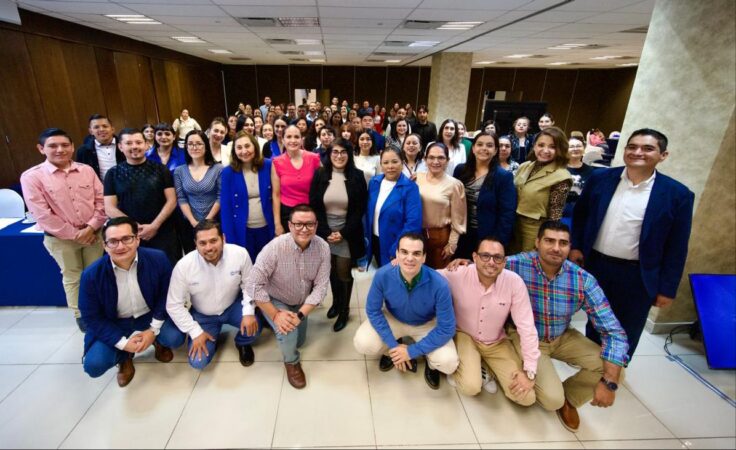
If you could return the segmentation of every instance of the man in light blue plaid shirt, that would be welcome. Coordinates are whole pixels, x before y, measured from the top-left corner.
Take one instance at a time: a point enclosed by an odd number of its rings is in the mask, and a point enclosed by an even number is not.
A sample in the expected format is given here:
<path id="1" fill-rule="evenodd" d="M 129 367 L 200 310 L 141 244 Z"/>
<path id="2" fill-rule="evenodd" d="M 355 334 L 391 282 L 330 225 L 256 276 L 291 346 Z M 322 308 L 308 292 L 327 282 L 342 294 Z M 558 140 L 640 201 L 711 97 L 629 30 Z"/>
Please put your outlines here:
<path id="1" fill-rule="evenodd" d="M 570 234 L 568 226 L 558 221 L 547 221 L 541 225 L 536 242 L 537 251 L 522 253 L 508 257 L 507 268 L 521 276 L 527 286 L 539 337 L 541 356 L 538 363 L 535 385 L 535 391 L 539 405 L 548 410 L 555 410 L 563 425 L 571 432 L 577 431 L 580 421 L 576 410 L 590 400 L 592 406 L 607 407 L 614 403 L 616 390 L 623 377 L 623 368 L 628 362 L 628 341 L 625 333 L 612 311 L 604 293 L 593 276 L 567 259 L 570 249 Z M 584 309 L 589 320 L 602 337 L 601 347 L 570 326 L 573 315 L 580 309 Z M 552 358 L 580 367 L 580 372 L 562 382 L 557 374 L 552 362 Z M 509 334 L 520 353 L 519 338 L 514 331 Z"/>

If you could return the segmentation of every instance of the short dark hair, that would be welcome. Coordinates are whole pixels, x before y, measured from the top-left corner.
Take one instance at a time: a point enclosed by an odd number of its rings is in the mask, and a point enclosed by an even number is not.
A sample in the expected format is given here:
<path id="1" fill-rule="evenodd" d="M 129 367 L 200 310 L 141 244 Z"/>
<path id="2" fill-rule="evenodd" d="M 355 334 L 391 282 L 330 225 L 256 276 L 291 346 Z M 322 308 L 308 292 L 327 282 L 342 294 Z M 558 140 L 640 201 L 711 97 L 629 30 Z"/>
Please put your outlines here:
<path id="1" fill-rule="evenodd" d="M 650 136 L 655 138 L 658 142 L 660 153 L 666 152 L 668 145 L 668 138 L 662 133 L 656 130 L 648 128 L 643 128 L 635 131 L 631 134 L 627 141 L 627 146 L 633 137 L 638 136 Z"/>
<path id="2" fill-rule="evenodd" d="M 360 114 L 361 121 L 364 117 L 368 116 L 372 118 L 373 118 L 373 115 L 365 110 L 364 109 L 362 114 Z"/>
<path id="3" fill-rule="evenodd" d="M 88 123 L 90 123 L 94 120 L 98 120 L 103 119 L 108 121 L 109 123 L 110 121 L 110 120 L 107 116 L 100 114 L 95 113 L 90 116 L 88 120 Z"/>
<path id="4" fill-rule="evenodd" d="M 223 235 L 221 224 L 217 221 L 210 219 L 203 219 L 197 223 L 197 224 L 194 228 L 194 238 L 196 242 L 198 232 L 203 231 L 211 230 L 212 229 L 216 229 L 219 236 Z"/>
<path id="5" fill-rule="evenodd" d="M 289 222 L 291 222 L 294 214 L 298 212 L 305 212 L 314 214 L 316 218 L 316 213 L 312 207 L 308 204 L 304 203 L 300 203 L 300 204 L 295 205 L 292 209 L 289 214 Z"/>
<path id="6" fill-rule="evenodd" d="M 59 136 L 66 137 L 71 143 L 72 139 L 67 132 L 59 128 L 47 128 L 39 134 L 38 143 L 42 146 L 44 146 L 47 139 L 51 137 Z"/>
<path id="7" fill-rule="evenodd" d="M 419 105 L 418 109 L 417 107 L 417 112 L 419 112 L 424 111 L 428 113 L 428 109 L 426 105 L 422 104 L 423 105 Z"/>
<path id="8" fill-rule="evenodd" d="M 423 254 L 426 254 L 426 238 L 422 234 L 414 232 L 405 232 L 398 237 L 397 244 L 397 251 L 401 240 L 406 239 L 417 241 L 421 241 L 423 246 L 422 251 Z"/>
<path id="9" fill-rule="evenodd" d="M 540 225 L 537 235 L 537 238 L 542 238 L 546 230 L 559 231 L 566 232 L 570 236 L 570 230 L 569 226 L 561 221 L 557 220 L 547 220 Z"/>
<path id="10" fill-rule="evenodd" d="M 108 228 L 118 226 L 124 225 L 126 224 L 130 226 L 133 234 L 136 235 L 138 234 L 138 223 L 130 217 L 126 216 L 122 216 L 109 219 L 104 224 L 102 229 L 102 233 L 103 239 L 106 238 L 106 232 Z"/>
<path id="11" fill-rule="evenodd" d="M 487 241 L 490 242 L 494 242 L 499 244 L 504 250 L 504 255 L 506 255 L 506 249 L 503 243 L 497 236 L 493 235 L 487 235 L 478 240 L 478 242 L 476 246 L 475 251 L 477 253 L 482 243 Z"/>
<path id="12" fill-rule="evenodd" d="M 142 130 L 139 129 L 134 127 L 126 127 L 121 130 L 118 134 L 117 138 L 118 142 L 122 141 L 122 137 L 125 135 L 143 134 Z"/>

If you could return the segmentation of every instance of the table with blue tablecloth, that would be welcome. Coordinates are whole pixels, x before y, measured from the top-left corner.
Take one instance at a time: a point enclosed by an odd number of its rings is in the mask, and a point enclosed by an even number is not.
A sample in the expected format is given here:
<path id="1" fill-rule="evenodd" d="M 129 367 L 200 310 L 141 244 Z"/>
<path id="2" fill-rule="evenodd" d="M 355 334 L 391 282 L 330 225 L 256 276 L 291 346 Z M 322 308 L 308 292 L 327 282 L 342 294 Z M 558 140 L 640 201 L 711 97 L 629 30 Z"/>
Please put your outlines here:
<path id="1" fill-rule="evenodd" d="M 33 225 L 19 221 L 0 229 L 0 306 L 66 306 L 66 300 L 59 267 L 43 246 L 43 233 L 25 233 L 21 231 Z"/>

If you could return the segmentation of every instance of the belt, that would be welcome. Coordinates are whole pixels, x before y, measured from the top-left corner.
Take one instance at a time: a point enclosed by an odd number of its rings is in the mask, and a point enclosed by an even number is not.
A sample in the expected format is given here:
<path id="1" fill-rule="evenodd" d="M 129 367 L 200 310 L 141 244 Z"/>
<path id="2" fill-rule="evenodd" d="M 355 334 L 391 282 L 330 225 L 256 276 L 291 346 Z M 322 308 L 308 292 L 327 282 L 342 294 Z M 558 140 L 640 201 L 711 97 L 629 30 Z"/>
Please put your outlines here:
<path id="1" fill-rule="evenodd" d="M 617 264 L 635 266 L 639 266 L 639 260 L 631 260 L 619 258 L 603 254 L 595 250 L 591 250 L 593 254 L 603 260 L 606 261 Z"/>

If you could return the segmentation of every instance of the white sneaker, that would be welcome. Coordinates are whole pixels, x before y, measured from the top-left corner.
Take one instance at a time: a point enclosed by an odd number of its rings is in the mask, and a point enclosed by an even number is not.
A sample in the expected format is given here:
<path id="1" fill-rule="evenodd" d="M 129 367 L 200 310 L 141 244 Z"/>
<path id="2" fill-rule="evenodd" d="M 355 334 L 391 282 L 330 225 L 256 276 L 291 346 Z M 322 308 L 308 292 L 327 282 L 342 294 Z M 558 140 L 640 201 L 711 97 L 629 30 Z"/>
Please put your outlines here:
<path id="1" fill-rule="evenodd" d="M 454 375 L 450 374 L 447 374 L 446 377 L 448 385 L 449 385 L 454 388 L 456 388 L 456 383 L 454 379 Z"/>
<path id="2" fill-rule="evenodd" d="M 484 390 L 488 393 L 493 394 L 497 393 L 498 387 L 493 375 L 485 366 L 481 366 L 482 385 Z"/>

